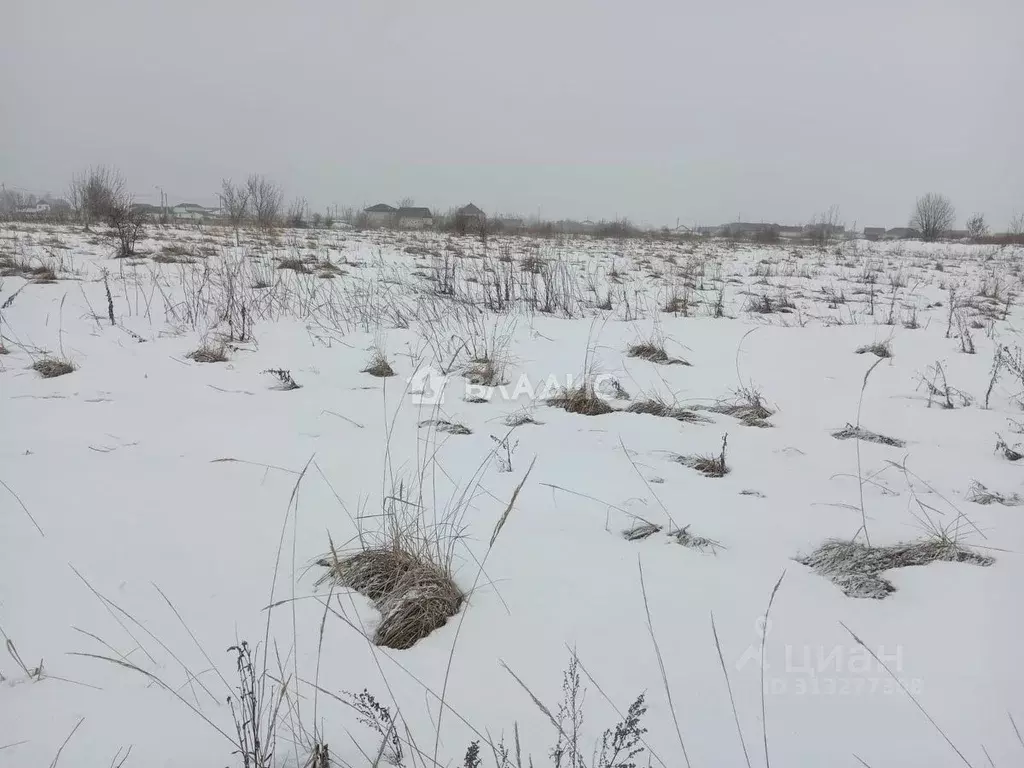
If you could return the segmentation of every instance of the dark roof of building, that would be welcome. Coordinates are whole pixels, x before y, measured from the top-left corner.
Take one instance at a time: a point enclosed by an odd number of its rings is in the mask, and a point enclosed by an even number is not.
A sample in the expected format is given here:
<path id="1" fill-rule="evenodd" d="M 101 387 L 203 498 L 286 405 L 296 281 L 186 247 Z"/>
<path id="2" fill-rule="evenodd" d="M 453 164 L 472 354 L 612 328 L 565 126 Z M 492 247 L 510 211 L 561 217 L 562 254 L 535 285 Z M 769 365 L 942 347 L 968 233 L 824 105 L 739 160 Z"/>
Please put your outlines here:
<path id="1" fill-rule="evenodd" d="M 399 218 L 433 218 L 429 208 L 423 207 L 403 207 L 397 210 Z"/>
<path id="2" fill-rule="evenodd" d="M 458 213 L 461 215 L 475 215 L 477 216 L 484 215 L 484 212 L 478 207 L 475 204 L 471 203 L 459 209 Z"/>
<path id="3" fill-rule="evenodd" d="M 759 232 L 774 229 L 778 229 L 778 225 L 773 223 L 738 222 L 735 222 L 722 225 L 721 229 L 733 232 Z"/>
<path id="4" fill-rule="evenodd" d="M 177 205 L 176 208 L 183 208 L 197 210 L 206 210 L 205 207 L 197 204 L 184 202 Z"/>
<path id="5" fill-rule="evenodd" d="M 384 203 L 379 203 L 363 210 L 368 213 L 392 213 L 397 210 L 393 207 Z"/>

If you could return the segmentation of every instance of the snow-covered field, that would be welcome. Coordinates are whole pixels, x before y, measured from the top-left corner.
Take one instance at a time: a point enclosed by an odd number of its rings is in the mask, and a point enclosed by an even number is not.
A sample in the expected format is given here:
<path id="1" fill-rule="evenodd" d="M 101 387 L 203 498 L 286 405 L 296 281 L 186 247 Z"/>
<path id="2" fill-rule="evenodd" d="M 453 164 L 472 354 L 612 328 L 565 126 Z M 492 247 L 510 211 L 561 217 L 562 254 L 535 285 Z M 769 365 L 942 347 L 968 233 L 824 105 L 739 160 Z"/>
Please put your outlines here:
<path id="1" fill-rule="evenodd" d="M 1021 664 L 1024 510 L 1016 445 L 1024 428 L 1024 382 L 1016 373 L 1022 250 L 963 245 L 852 242 L 821 248 L 704 243 L 456 238 L 427 234 L 291 230 L 269 237 L 217 229 L 152 229 L 133 260 L 114 260 L 108 239 L 76 228 L 4 225 L 0 238 L 0 579 L 0 766 L 49 766 L 72 730 L 59 763 L 78 767 L 135 766 L 242 766 L 229 697 L 237 694 L 234 644 L 246 639 L 279 695 L 276 765 L 304 765 L 314 739 L 328 743 L 333 765 L 371 765 L 382 738 L 361 722 L 348 694 L 369 690 L 400 725 L 405 766 L 460 765 L 471 740 L 481 740 L 484 765 L 495 763 L 488 741 L 510 744 L 517 724 L 523 752 L 544 765 L 558 733 L 522 685 L 555 713 L 572 648 L 584 669 L 583 759 L 638 695 L 646 692 L 646 752 L 632 760 L 666 766 L 746 766 L 736 720 L 753 764 L 793 766 L 1019 765 L 1024 759 L 1024 669 Z M 368 599 L 319 581 L 331 541 L 343 557 L 380 529 L 400 497 L 405 518 L 453 523 L 438 535 L 452 545 L 455 582 L 469 595 L 455 618 L 407 650 L 376 648 L 369 640 L 380 617 Z M 995 559 L 990 566 L 942 561 L 883 573 L 896 589 L 884 599 L 857 598 L 796 560 L 831 538 L 866 540 L 873 546 L 942 539 Z M 552 407 L 537 396 L 570 379 L 595 382 L 613 412 L 590 417 Z M 756 426 L 712 408 L 757 394 L 772 413 Z M 727 475 L 709 478 L 677 459 L 719 454 L 725 434 Z M 631 403 L 658 397 L 697 421 L 628 412 Z M 903 445 L 837 439 L 832 433 L 858 424 Z M 630 357 L 629 346 L 647 341 L 688 366 Z M 471 386 L 485 356 L 504 388 Z M 47 379 L 31 367 L 47 360 L 72 363 L 74 371 Z M 363 372 L 379 354 L 395 369 L 388 379 Z M 227 361 L 199 363 L 188 356 L 204 345 Z M 533 467 L 495 539 L 491 536 L 532 463 Z M 855 350 L 875 344 L 891 348 L 891 358 Z M 682 546 L 673 533 L 711 539 Z M 767 624 L 761 619 L 783 571 Z"/>

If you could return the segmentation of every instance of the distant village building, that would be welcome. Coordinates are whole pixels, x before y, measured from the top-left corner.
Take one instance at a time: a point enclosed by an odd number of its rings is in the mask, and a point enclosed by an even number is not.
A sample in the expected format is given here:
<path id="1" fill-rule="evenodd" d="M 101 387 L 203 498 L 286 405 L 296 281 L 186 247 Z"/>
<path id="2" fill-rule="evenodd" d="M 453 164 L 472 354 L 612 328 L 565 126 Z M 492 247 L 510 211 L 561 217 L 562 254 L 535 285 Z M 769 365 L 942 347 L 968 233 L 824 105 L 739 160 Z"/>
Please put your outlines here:
<path id="1" fill-rule="evenodd" d="M 863 231 L 864 238 L 870 241 L 876 241 L 885 237 L 886 233 L 886 228 L 882 227 L 865 227 Z"/>
<path id="2" fill-rule="evenodd" d="M 385 203 L 379 203 L 363 210 L 368 226 L 385 226 L 392 225 L 395 221 L 395 217 L 399 210 Z"/>
<path id="3" fill-rule="evenodd" d="M 35 215 L 49 213 L 51 209 L 51 204 L 44 201 L 35 203 L 34 205 L 18 208 L 16 213 L 23 214 L 31 214 Z"/>
<path id="4" fill-rule="evenodd" d="M 189 203 L 182 203 L 171 208 L 171 215 L 175 220 L 188 221 L 200 221 L 218 214 L 218 210 L 209 208 L 197 204 Z"/>
<path id="5" fill-rule="evenodd" d="M 523 218 L 503 217 L 496 220 L 496 228 L 501 231 L 511 233 L 522 232 L 526 226 Z"/>
<path id="6" fill-rule="evenodd" d="M 773 223 L 735 222 L 720 226 L 717 233 L 721 237 L 754 237 L 770 233 L 777 233 L 781 230 L 778 225 Z"/>
<path id="7" fill-rule="evenodd" d="M 395 215 L 397 226 L 403 229 L 424 229 L 432 227 L 433 223 L 433 217 L 429 208 L 423 207 L 403 207 L 398 209 Z"/>
<path id="8" fill-rule="evenodd" d="M 907 239 L 912 239 L 920 237 L 920 232 L 915 229 L 907 227 L 903 227 L 901 228 L 893 228 L 886 231 L 884 238 L 888 240 Z"/>
<path id="9" fill-rule="evenodd" d="M 470 203 L 457 210 L 455 221 L 457 229 L 464 231 L 479 231 L 486 223 L 486 214 L 478 207 L 474 203 Z"/>

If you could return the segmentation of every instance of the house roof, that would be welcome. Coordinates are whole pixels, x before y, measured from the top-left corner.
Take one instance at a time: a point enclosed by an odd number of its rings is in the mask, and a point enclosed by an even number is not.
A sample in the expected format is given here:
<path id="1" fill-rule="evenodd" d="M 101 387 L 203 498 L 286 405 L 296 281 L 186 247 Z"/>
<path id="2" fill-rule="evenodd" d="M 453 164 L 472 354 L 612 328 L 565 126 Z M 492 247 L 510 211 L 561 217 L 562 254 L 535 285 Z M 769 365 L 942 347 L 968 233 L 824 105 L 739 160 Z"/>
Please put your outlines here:
<path id="1" fill-rule="evenodd" d="M 397 210 L 388 204 L 382 203 L 377 204 L 363 210 L 368 213 L 393 213 Z"/>
<path id="2" fill-rule="evenodd" d="M 473 203 L 469 203 L 458 210 L 459 215 L 484 215 L 483 211 Z"/>
<path id="3" fill-rule="evenodd" d="M 722 225 L 721 229 L 736 232 L 759 232 L 779 228 L 777 224 L 771 223 L 737 222 L 734 222 Z"/>
<path id="4" fill-rule="evenodd" d="M 886 227 L 864 227 L 864 234 L 884 234 L 886 231 Z"/>
<path id="5" fill-rule="evenodd" d="M 192 203 L 181 203 L 174 207 L 179 208 L 196 210 L 203 211 L 207 209 L 203 206 Z"/>
<path id="6" fill-rule="evenodd" d="M 397 210 L 399 218 L 433 218 L 429 208 L 423 207 L 403 207 Z"/>

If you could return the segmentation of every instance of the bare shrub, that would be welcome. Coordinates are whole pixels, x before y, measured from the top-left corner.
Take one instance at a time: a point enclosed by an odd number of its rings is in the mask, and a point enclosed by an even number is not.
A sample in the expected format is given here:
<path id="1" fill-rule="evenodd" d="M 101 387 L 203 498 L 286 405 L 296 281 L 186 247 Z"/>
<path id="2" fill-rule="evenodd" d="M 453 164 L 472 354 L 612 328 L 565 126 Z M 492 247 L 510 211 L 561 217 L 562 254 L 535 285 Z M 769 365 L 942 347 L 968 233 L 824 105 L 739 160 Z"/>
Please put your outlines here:
<path id="1" fill-rule="evenodd" d="M 134 204 L 131 197 L 125 194 L 119 194 L 110 205 L 107 216 L 113 235 L 117 242 L 117 254 L 119 258 L 130 258 L 135 256 L 135 247 L 138 240 L 144 232 L 146 221 L 146 214 Z"/>
<path id="2" fill-rule="evenodd" d="M 248 177 L 246 184 L 246 189 L 254 217 L 258 226 L 266 231 L 274 228 L 279 218 L 283 199 L 283 191 L 278 185 L 261 175 L 253 174 Z"/>
<path id="3" fill-rule="evenodd" d="M 915 208 L 910 219 L 909 226 L 919 232 L 924 241 L 934 241 L 945 235 L 952 227 L 955 221 L 955 210 L 950 200 L 941 194 L 928 193 L 916 201 Z"/>
<path id="4" fill-rule="evenodd" d="M 924 387 L 928 392 L 928 408 L 932 406 L 933 402 L 938 402 L 942 408 L 953 410 L 958 404 L 962 407 L 968 407 L 973 401 L 973 397 L 962 391 L 949 385 L 941 362 L 937 361 L 929 366 L 924 374 L 919 375 L 919 388 Z"/>
<path id="5" fill-rule="evenodd" d="M 125 181 L 118 170 L 103 165 L 90 168 L 80 174 L 73 176 L 68 192 L 69 203 L 84 224 L 87 232 L 91 224 L 108 218 L 115 203 L 125 196 Z"/>
<path id="6" fill-rule="evenodd" d="M 243 641 L 227 650 L 236 654 L 236 667 L 239 678 L 237 702 L 233 695 L 228 698 L 237 733 L 237 753 L 241 756 L 243 768 L 272 768 L 276 741 L 275 735 L 279 710 L 284 696 L 274 697 L 265 684 L 263 678 L 266 671 L 257 676 L 248 642 Z"/>
<path id="7" fill-rule="evenodd" d="M 980 213 L 975 213 L 966 220 L 965 226 L 969 238 L 974 241 L 978 241 L 987 236 L 989 232 L 989 228 L 986 222 L 984 214 Z"/>
<path id="8" fill-rule="evenodd" d="M 221 201 L 229 222 L 235 232 L 237 246 L 239 229 L 245 222 L 249 214 L 251 198 L 251 191 L 248 186 L 234 183 L 229 179 L 222 179 Z"/>

